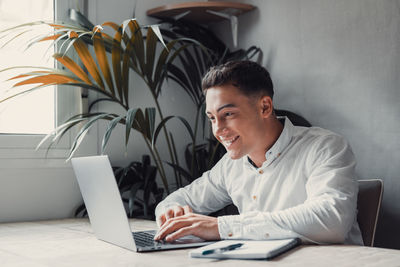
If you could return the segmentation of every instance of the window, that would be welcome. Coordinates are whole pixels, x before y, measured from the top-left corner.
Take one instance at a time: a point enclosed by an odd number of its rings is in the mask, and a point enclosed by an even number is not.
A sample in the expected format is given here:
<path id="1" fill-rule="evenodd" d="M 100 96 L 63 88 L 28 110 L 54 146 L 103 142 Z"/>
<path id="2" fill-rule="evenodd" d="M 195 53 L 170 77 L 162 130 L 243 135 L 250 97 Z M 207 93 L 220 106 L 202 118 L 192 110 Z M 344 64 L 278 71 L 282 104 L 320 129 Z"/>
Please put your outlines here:
<path id="1" fill-rule="evenodd" d="M 72 131 L 67 134 L 56 147 L 51 148 L 48 155 L 46 144 L 39 151 L 35 151 L 36 146 L 44 136 L 60 124 L 73 115 L 80 113 L 81 109 L 81 93 L 80 88 L 74 89 L 70 87 L 66 90 L 59 85 L 55 88 L 40 89 L 34 94 L 28 94 L 16 98 L 17 105 L 10 100 L 0 104 L 0 159 L 36 159 L 51 158 L 64 160 L 70 147 L 71 141 L 76 132 Z M 40 20 L 48 20 L 65 21 L 68 17 L 68 8 L 83 10 L 87 1 L 65 0 L 0 0 L 0 27 L 2 28 L 21 23 L 22 19 L 29 22 Z M 51 42 L 43 42 L 43 46 L 39 45 L 33 46 L 34 51 L 32 57 L 24 56 L 19 61 L 13 60 L 12 65 L 23 66 L 30 65 L 37 66 L 42 63 L 34 62 L 35 58 L 40 60 L 49 67 L 54 67 L 54 61 L 51 56 L 54 52 Z M 3 98 L 4 88 L 9 88 L 14 82 L 6 84 L 3 80 L 12 77 L 13 73 L 7 72 L 6 77 L 0 72 L 0 97 Z M 3 62 L 4 55 L 0 55 L 0 69 L 10 67 L 11 63 Z M 20 51 L 24 49 L 24 43 L 18 42 L 9 45 Z M 43 60 L 43 56 L 47 50 L 47 60 Z M 14 73 L 20 74 L 26 70 L 19 70 Z M 84 150 L 93 150 L 91 143 L 90 147 Z M 4 44 L 3 40 L 0 40 L 0 47 Z M 2 21 L 7 21 L 7 25 Z"/>
<path id="2" fill-rule="evenodd" d="M 55 122 L 55 88 L 52 86 L 21 97 L 15 98 L 5 102 L 0 105 L 0 133 L 16 134 L 47 134 L 54 130 Z M 27 43 L 36 36 L 47 33 L 50 29 L 47 27 L 42 27 L 30 32 L 25 32 L 22 37 L 9 43 L 0 50 L 0 69 L 4 69 L 13 66 L 33 66 L 54 67 L 54 61 L 48 57 L 54 53 L 54 49 L 48 42 L 38 43 L 26 50 Z M 54 17 L 54 6 L 52 0 L 2 0 L 0 3 L 0 30 L 25 23 L 42 20 L 48 21 L 52 21 Z M 0 93 L 1 100 L 16 91 L 16 89 L 7 91 L 16 81 L 3 82 L 12 76 L 21 73 L 21 69 L 0 73 L 0 80 L 2 83 Z M 6 44 L 9 40 L 3 37 L 2 43 Z M 25 69 L 22 71 L 29 71 L 29 69 Z M 46 57 L 44 55 L 47 50 Z M 17 88 L 20 90 L 25 88 Z"/>

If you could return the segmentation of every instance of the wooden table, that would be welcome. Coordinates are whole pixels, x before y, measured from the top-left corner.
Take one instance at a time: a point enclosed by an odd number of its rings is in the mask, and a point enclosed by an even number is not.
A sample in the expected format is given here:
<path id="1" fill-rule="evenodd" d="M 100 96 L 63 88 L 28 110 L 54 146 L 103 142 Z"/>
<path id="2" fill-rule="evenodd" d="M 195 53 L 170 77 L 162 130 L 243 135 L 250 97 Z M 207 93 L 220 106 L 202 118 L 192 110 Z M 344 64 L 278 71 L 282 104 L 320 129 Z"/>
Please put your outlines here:
<path id="1" fill-rule="evenodd" d="M 0 224 L 0 266 L 27 266 L 31 267 L 56 266 L 156 266 L 164 267 L 173 266 L 263 266 L 382 266 L 400 266 L 400 251 L 396 250 L 355 246 L 340 245 L 322 246 L 301 246 L 281 256 L 270 261 L 236 260 L 195 259 L 188 256 L 189 249 L 144 253 L 137 253 L 97 240 L 93 234 L 88 219 L 67 219 L 65 220 L 13 223 Z M 156 222 L 141 220 L 135 220 L 130 222 L 135 230 L 141 230 L 154 229 Z"/>

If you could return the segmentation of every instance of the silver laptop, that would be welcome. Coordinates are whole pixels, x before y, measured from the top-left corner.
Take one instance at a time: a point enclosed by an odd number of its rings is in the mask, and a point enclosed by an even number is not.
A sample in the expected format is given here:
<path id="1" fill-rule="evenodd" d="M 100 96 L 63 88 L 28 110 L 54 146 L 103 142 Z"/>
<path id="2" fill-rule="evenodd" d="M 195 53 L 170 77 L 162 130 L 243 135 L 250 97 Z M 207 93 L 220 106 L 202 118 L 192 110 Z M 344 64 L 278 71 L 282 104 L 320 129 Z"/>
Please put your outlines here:
<path id="1" fill-rule="evenodd" d="M 157 231 L 155 230 L 136 232 L 132 232 L 126 214 L 121 197 L 110 162 L 107 156 L 93 156 L 91 157 L 72 158 L 72 163 L 89 217 L 95 235 L 99 239 L 130 250 L 139 252 L 163 250 L 203 246 L 212 243 L 212 241 L 206 241 L 194 236 L 187 236 L 170 243 L 162 241 L 154 241 L 153 238 Z"/>

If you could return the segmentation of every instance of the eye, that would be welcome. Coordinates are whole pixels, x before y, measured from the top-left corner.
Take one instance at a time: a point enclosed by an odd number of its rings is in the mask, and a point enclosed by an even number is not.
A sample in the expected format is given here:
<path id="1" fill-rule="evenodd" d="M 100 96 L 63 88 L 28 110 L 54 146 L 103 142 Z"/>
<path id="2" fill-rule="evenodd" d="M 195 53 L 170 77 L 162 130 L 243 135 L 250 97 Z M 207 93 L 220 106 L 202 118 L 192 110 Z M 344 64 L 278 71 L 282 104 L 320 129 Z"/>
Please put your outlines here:
<path id="1" fill-rule="evenodd" d="M 215 119 L 215 117 L 211 116 L 212 117 L 208 117 L 209 121 L 213 122 Z"/>
<path id="2" fill-rule="evenodd" d="M 234 114 L 231 112 L 225 112 L 225 117 L 231 116 Z"/>

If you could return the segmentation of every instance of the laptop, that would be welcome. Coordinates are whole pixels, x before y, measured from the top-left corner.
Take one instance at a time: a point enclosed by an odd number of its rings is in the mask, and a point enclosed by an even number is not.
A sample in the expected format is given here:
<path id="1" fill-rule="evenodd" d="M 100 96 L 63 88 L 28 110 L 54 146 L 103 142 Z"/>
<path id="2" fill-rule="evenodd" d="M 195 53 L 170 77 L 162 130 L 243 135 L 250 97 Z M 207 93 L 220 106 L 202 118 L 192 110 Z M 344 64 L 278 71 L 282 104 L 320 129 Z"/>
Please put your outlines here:
<path id="1" fill-rule="evenodd" d="M 83 198 L 89 217 L 92 228 L 97 238 L 101 240 L 133 251 L 142 252 L 165 250 L 205 246 L 216 241 L 207 241 L 192 235 L 183 237 L 172 242 L 158 241 L 154 241 L 153 238 L 157 231 L 155 230 L 132 232 L 115 178 L 108 156 L 97 156 L 74 158 L 71 161 Z"/>

